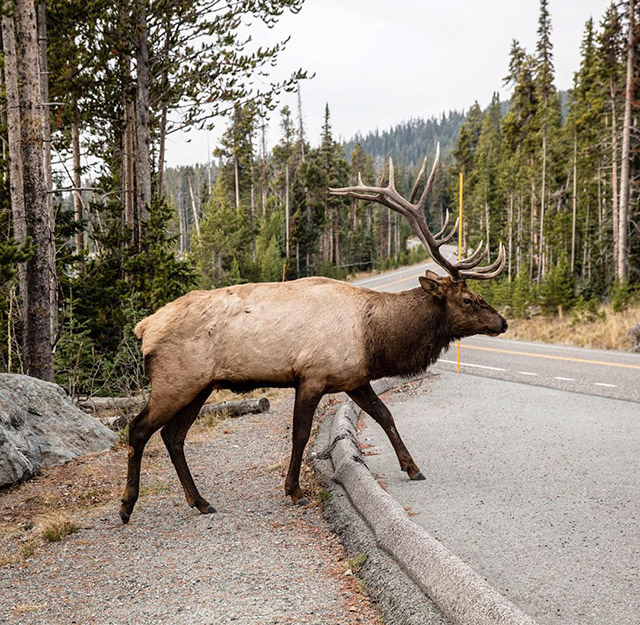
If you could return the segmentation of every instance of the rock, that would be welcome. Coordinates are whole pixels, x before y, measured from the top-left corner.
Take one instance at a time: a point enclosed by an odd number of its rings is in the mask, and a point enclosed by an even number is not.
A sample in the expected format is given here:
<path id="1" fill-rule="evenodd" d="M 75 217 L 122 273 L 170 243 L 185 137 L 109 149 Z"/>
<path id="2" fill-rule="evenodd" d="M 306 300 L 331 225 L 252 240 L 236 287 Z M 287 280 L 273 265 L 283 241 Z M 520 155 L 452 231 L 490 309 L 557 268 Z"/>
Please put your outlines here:
<path id="1" fill-rule="evenodd" d="M 107 449 L 117 440 L 117 436 L 100 422 L 78 409 L 70 400 L 63 389 L 57 385 L 24 375 L 10 374 L 0 374 L 0 488 L 29 478 L 37 474 L 41 468 L 61 464 L 78 456 Z"/>
<path id="2" fill-rule="evenodd" d="M 532 305 L 527 308 L 526 313 L 526 318 L 532 318 L 538 316 L 540 316 L 543 312 L 541 306 L 537 305 Z"/>

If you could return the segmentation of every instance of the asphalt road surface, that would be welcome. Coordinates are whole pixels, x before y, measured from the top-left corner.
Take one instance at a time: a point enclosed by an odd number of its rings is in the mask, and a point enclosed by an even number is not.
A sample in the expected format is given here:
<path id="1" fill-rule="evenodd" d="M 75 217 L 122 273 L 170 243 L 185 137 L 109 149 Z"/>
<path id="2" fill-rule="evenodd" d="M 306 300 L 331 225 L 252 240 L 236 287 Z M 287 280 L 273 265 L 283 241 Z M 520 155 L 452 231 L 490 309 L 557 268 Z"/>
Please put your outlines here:
<path id="1" fill-rule="evenodd" d="M 637 403 L 445 371 L 431 377 L 410 394 L 399 394 L 387 399 L 399 430 L 427 481 L 412 482 L 401 472 L 389 441 L 377 424 L 367 417 L 360 438 L 370 470 L 418 524 L 422 526 L 540 625 L 638 625 L 640 618 L 640 408 Z"/>
<path id="2" fill-rule="evenodd" d="M 588 394 L 640 402 L 640 354 L 590 349 L 540 343 L 531 343 L 500 338 L 477 336 L 464 339 L 461 343 L 461 371 L 465 373 Z M 359 280 L 355 284 L 374 290 L 397 292 L 418 286 L 418 276 L 423 274 L 427 268 L 443 272 L 435 263 L 428 262 L 422 264 Z M 457 346 L 455 345 L 443 354 L 434 370 L 448 370 L 453 371 L 457 369 Z M 448 255 L 454 254 L 454 247 L 446 246 Z M 469 281 L 469 286 L 473 291 L 473 281 Z"/>

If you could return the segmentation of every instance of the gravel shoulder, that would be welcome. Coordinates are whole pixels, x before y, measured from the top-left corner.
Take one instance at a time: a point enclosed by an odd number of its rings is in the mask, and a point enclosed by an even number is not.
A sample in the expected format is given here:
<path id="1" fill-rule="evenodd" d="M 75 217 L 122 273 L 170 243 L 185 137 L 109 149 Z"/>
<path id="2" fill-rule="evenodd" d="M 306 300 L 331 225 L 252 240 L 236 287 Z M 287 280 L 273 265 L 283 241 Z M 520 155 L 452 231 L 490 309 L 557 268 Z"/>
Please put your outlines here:
<path id="1" fill-rule="evenodd" d="M 311 506 L 295 508 L 282 490 L 289 457 L 292 394 L 280 398 L 270 413 L 227 420 L 211 428 L 197 423 L 187 441 L 186 454 L 197 483 L 219 512 L 213 515 L 201 515 L 186 505 L 178 479 L 157 434 L 150 443 L 143 461 L 142 494 L 128 526 L 120 525 L 117 510 L 126 465 L 124 448 L 87 457 L 51 470 L 31 482 L 0 493 L 0 623 L 94 624 L 151 623 L 200 625 L 247 624 L 381 624 L 377 606 L 365 595 L 351 569 L 357 568 L 357 560 L 349 560 L 323 517 L 320 501 L 327 495 L 319 489 L 308 466 L 303 477 L 303 488 L 316 493 Z M 52 513 L 69 516 L 80 530 L 56 542 L 44 543 L 39 528 Z"/>

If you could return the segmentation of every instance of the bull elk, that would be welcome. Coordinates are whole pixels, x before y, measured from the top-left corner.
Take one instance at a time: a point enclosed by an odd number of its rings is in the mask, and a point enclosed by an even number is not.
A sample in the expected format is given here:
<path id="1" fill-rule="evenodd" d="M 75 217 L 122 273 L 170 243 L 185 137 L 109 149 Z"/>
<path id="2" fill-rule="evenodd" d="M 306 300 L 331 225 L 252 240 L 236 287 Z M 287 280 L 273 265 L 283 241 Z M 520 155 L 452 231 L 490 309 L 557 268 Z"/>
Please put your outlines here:
<path id="1" fill-rule="evenodd" d="M 121 520 L 127 524 L 138 497 L 141 457 L 149 437 L 159 428 L 189 505 L 206 514 L 216 511 L 196 488 L 184 455 L 184 439 L 205 400 L 215 388 L 242 392 L 261 387 L 294 387 L 292 452 L 284 489 L 295 505 L 308 503 L 299 484 L 300 467 L 316 407 L 324 394 L 344 391 L 385 430 L 402 468 L 413 481 L 425 479 L 397 432 L 392 415 L 372 389 L 370 381 L 388 376 L 407 376 L 426 370 L 453 340 L 476 334 L 498 335 L 508 329 L 505 319 L 466 286 L 465 278 L 490 279 L 505 269 L 505 250 L 501 244 L 496 262 L 477 268 L 483 256 L 482 243 L 470 257 L 453 263 L 442 254 L 440 247 L 454 236 L 455 226 L 445 235 L 447 224 L 435 235 L 431 233 L 425 218 L 426 202 L 437 168 L 439 149 L 429 177 L 417 203 L 413 203 L 425 174 L 426 158 L 408 201 L 396 191 L 391 159 L 387 187 L 366 187 L 358 176 L 358 186 L 328 191 L 333 194 L 380 203 L 405 216 L 436 262 L 450 274 L 443 278 L 428 270 L 417 288 L 399 293 L 376 292 L 327 278 L 314 277 L 281 283 L 247 284 L 207 291 L 193 291 L 175 300 L 140 322 L 134 330 L 142 342 L 145 366 L 153 390 L 147 404 L 129 425 L 128 475 L 120 512 Z"/>

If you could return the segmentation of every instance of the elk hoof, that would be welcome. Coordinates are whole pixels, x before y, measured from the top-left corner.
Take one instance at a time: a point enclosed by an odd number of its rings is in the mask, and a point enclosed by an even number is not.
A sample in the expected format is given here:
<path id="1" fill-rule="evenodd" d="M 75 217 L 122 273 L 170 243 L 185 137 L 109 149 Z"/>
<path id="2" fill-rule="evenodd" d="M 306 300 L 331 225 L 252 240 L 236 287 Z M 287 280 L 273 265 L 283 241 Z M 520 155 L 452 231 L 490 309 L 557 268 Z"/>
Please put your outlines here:
<path id="1" fill-rule="evenodd" d="M 310 503 L 308 499 L 306 497 L 302 497 L 295 502 L 295 505 L 301 507 L 308 505 Z"/>
<path id="2" fill-rule="evenodd" d="M 204 514 L 210 514 L 215 513 L 218 511 L 211 505 L 209 505 L 205 510 L 201 511 L 203 515 Z"/>
<path id="3" fill-rule="evenodd" d="M 130 518 L 130 514 L 127 513 L 121 510 L 120 513 L 120 517 L 123 524 L 127 524 L 129 522 Z"/>
<path id="4" fill-rule="evenodd" d="M 410 479 L 413 480 L 419 481 L 422 480 L 426 480 L 425 476 L 423 475 L 421 471 L 419 471 L 414 475 L 413 476 L 409 475 Z"/>

